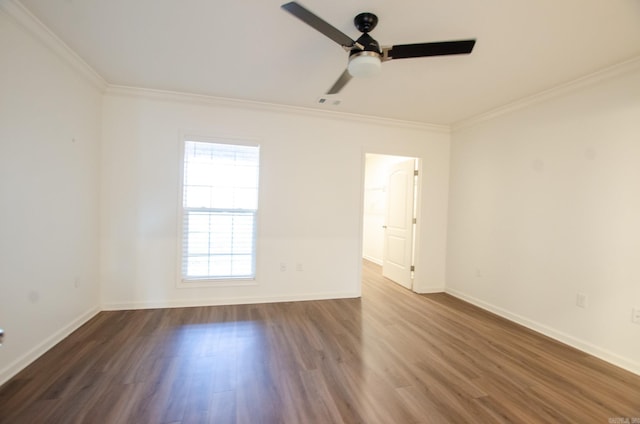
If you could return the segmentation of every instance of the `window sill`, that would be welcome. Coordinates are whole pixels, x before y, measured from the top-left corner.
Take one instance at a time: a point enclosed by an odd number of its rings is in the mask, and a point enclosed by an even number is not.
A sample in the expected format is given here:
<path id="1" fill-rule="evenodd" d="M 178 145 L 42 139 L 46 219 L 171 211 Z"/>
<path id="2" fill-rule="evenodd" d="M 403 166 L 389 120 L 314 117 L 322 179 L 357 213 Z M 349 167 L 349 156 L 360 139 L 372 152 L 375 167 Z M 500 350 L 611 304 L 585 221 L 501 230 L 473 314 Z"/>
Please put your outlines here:
<path id="1" fill-rule="evenodd" d="M 255 278 L 236 278 L 232 279 L 183 279 L 178 281 L 177 286 L 179 288 L 192 288 L 215 287 L 225 287 L 248 286 L 257 286 L 258 284 Z"/>

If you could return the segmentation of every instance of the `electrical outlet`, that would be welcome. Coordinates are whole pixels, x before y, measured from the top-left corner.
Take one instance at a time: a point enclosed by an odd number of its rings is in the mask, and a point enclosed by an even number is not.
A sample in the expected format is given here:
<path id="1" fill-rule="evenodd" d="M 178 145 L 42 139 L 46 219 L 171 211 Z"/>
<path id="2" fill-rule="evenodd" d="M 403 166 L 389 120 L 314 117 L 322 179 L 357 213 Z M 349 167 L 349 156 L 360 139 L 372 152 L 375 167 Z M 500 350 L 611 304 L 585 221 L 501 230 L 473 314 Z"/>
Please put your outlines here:
<path id="1" fill-rule="evenodd" d="M 640 324 L 640 307 L 634 307 L 632 311 L 632 322 L 637 323 L 635 324 Z"/>
<path id="2" fill-rule="evenodd" d="M 286 263 L 282 262 L 281 264 L 280 262 L 280 270 L 281 272 L 285 272 L 287 270 L 287 266 Z"/>
<path id="3" fill-rule="evenodd" d="M 587 308 L 588 304 L 588 297 L 586 294 L 582 293 L 577 293 L 576 301 L 576 305 L 581 308 Z"/>

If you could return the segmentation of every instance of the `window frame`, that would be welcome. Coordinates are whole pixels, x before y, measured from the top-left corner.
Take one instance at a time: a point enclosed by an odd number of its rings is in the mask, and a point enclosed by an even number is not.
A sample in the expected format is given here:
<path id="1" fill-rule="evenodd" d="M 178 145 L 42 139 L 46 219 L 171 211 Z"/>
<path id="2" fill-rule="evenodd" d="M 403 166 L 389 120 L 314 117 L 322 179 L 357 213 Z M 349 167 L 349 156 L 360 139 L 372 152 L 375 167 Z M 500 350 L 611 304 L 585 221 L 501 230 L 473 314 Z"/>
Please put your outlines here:
<path id="1" fill-rule="evenodd" d="M 229 137 L 205 136 L 189 134 L 183 134 L 180 138 L 180 150 L 178 196 L 178 234 L 177 288 L 213 287 L 257 285 L 258 263 L 259 217 L 260 205 L 260 177 L 262 161 L 261 146 L 258 139 L 243 137 Z M 184 205 L 185 162 L 186 146 L 188 142 L 208 143 L 225 145 L 253 147 L 258 149 L 258 172 L 256 208 L 253 212 L 254 220 L 254 242 L 252 260 L 253 276 L 247 276 L 235 277 L 231 276 L 217 277 L 187 278 L 183 275 L 184 243 L 186 235 L 185 228 L 185 216 L 187 209 Z M 204 211 L 213 210 L 220 213 L 229 212 L 237 212 L 246 213 L 252 211 L 244 209 L 210 208 L 189 208 L 193 210 L 200 209 Z"/>

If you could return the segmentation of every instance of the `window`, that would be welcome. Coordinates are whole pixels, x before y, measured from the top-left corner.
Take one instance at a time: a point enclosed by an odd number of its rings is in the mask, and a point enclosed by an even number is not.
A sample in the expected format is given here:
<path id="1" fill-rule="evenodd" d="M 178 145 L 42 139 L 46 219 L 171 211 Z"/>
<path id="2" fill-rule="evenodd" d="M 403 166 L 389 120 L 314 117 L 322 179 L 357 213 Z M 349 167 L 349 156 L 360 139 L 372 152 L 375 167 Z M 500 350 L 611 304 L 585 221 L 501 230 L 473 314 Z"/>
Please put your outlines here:
<path id="1" fill-rule="evenodd" d="M 186 141 L 184 148 L 184 175 L 182 195 L 182 281 L 232 279 L 255 279 L 256 247 L 256 223 L 258 204 L 259 146 L 254 146 L 195 141 Z"/>

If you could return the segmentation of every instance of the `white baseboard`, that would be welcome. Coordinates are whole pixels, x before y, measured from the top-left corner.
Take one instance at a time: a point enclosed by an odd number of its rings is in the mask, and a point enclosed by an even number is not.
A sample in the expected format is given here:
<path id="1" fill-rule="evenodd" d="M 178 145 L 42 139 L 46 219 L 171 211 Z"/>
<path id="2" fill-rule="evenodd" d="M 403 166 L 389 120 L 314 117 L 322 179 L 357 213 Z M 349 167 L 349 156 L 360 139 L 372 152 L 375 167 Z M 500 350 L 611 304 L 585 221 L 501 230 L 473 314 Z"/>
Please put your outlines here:
<path id="1" fill-rule="evenodd" d="M 354 298 L 359 298 L 361 295 L 355 292 L 342 292 L 338 293 L 318 293 L 301 295 L 287 296 L 245 298 L 223 298 L 193 299 L 158 301 L 115 302 L 104 303 L 101 310 L 108 311 L 123 310 L 168 308 L 191 307 L 214 306 L 252 304 L 272 303 L 302 301 Z"/>
<path id="2" fill-rule="evenodd" d="M 53 334 L 23 355 L 5 367 L 0 370 L 0 386 L 2 385 L 46 352 L 96 315 L 101 310 L 97 307 L 93 307 Z"/>
<path id="3" fill-rule="evenodd" d="M 363 255 L 363 259 L 376 264 L 380 266 L 383 266 L 383 262 L 381 259 L 372 257 L 371 256 Z"/>
<path id="4" fill-rule="evenodd" d="M 422 288 L 418 287 L 414 287 L 413 291 L 418 294 L 426 294 L 441 293 L 445 292 L 445 288 L 443 287 L 426 287 Z"/>
<path id="5" fill-rule="evenodd" d="M 455 297 L 479 307 L 523 326 L 598 358 L 631 372 L 640 376 L 640 362 L 619 355 L 580 339 L 522 316 L 463 293 L 453 289 L 447 288 L 445 292 Z"/>

